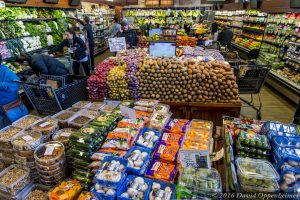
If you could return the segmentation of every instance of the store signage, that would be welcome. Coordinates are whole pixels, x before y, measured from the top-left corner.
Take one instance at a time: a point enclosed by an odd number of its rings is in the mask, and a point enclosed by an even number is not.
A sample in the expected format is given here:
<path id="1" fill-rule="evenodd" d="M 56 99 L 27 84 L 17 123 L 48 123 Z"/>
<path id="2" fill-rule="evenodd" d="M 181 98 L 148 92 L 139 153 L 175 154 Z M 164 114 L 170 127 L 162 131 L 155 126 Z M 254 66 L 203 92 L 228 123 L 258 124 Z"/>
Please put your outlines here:
<path id="1" fill-rule="evenodd" d="M 181 149 L 179 152 L 179 159 L 183 168 L 189 167 L 196 168 L 206 168 L 210 169 L 211 168 L 210 161 L 209 152 L 207 151 L 189 150 Z"/>
<path id="2" fill-rule="evenodd" d="M 134 109 L 124 106 L 121 105 L 120 108 L 122 116 L 124 116 L 126 118 L 132 119 L 136 119 L 136 113 Z"/>
<path id="3" fill-rule="evenodd" d="M 176 57 L 176 43 L 174 42 L 150 42 L 149 47 L 149 53 L 151 57 Z"/>
<path id="4" fill-rule="evenodd" d="M 126 42 L 125 37 L 121 37 L 119 38 L 110 38 L 108 39 L 110 51 L 113 52 L 123 51 L 126 50 Z"/>
<path id="5" fill-rule="evenodd" d="M 0 1 L 0 8 L 4 8 L 5 6 L 5 2 L 4 1 Z"/>

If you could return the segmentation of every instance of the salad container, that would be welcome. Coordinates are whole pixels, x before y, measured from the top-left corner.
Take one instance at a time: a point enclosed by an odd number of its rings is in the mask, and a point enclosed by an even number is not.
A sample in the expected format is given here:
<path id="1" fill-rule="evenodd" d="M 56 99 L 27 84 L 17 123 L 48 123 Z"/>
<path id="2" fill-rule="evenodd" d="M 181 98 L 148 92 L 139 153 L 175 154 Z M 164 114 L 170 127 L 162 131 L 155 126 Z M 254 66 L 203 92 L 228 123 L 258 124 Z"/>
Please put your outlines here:
<path id="1" fill-rule="evenodd" d="M 41 120 L 41 118 L 33 115 L 27 115 L 23 117 L 14 122 L 13 123 L 12 125 L 16 127 L 18 127 L 22 129 L 27 129 L 34 125 L 40 120 Z"/>

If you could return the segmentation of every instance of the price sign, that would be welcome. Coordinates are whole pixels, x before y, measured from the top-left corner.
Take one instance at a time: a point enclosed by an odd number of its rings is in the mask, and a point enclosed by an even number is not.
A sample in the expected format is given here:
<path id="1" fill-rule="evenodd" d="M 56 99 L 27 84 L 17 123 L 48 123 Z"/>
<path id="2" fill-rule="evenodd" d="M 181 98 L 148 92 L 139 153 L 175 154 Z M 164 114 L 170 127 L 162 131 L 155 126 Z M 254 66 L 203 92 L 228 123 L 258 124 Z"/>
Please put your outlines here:
<path id="1" fill-rule="evenodd" d="M 136 113 L 134 109 L 126 107 L 127 106 L 123 106 L 121 105 L 120 107 L 121 113 L 125 118 L 136 119 Z"/>
<path id="2" fill-rule="evenodd" d="M 123 51 L 126 50 L 126 42 L 125 37 L 121 37 L 119 38 L 110 38 L 108 39 L 110 51 L 113 52 Z"/>
<path id="3" fill-rule="evenodd" d="M 5 6 L 5 2 L 4 1 L 0 1 L 0 8 L 4 8 Z"/>
<path id="4" fill-rule="evenodd" d="M 187 150 L 181 149 L 179 152 L 180 161 L 182 165 L 183 168 L 189 167 L 196 168 L 206 168 L 210 169 L 211 167 L 209 153 L 208 151 L 189 150 Z"/>
<path id="5" fill-rule="evenodd" d="M 176 55 L 176 43 L 174 42 L 151 42 L 149 45 L 149 52 L 150 56 L 155 57 L 175 57 Z"/>

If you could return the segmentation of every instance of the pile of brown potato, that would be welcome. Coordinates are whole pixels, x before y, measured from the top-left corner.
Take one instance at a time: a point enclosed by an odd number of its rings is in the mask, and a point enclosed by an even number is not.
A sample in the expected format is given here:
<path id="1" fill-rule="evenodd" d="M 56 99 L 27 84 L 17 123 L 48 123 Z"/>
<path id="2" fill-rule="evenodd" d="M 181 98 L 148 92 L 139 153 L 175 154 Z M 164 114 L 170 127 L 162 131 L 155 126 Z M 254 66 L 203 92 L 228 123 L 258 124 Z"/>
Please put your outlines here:
<path id="1" fill-rule="evenodd" d="M 206 62 L 191 60 L 182 62 L 176 58 L 153 58 L 151 59 L 145 59 L 139 63 L 139 70 L 137 73 L 140 85 L 140 94 L 141 98 L 146 98 L 157 99 L 163 101 L 199 102 L 235 103 L 239 102 L 238 87 L 236 83 L 236 79 L 234 75 L 233 70 L 229 64 L 225 62 L 213 61 Z"/>

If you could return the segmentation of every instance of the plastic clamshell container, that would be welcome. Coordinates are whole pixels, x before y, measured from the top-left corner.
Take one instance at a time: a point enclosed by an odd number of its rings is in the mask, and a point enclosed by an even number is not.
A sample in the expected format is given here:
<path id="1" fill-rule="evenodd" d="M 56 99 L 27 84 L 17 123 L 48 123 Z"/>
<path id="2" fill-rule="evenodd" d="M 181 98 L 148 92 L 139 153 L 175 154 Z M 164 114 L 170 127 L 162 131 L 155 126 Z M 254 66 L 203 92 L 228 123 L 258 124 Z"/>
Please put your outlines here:
<path id="1" fill-rule="evenodd" d="M 112 187 L 116 187 L 120 186 L 126 177 L 126 171 L 128 163 L 128 161 L 122 158 L 120 158 L 112 156 L 108 156 L 104 158 L 98 170 L 97 170 L 96 174 L 94 178 L 98 184 L 99 183 L 101 185 L 106 185 Z M 112 172 L 112 176 L 106 175 L 108 172 Z M 119 165 L 115 163 L 119 163 L 121 165 Z M 123 164 L 123 170 L 122 167 L 121 167 Z M 112 180 L 109 180 L 107 179 L 111 179 Z M 115 180 L 112 179 L 114 179 L 115 177 Z"/>
<path id="2" fill-rule="evenodd" d="M 238 140 L 240 144 L 245 145 L 251 147 L 263 149 L 271 149 L 271 147 L 269 143 L 268 138 L 264 135 L 255 134 L 249 133 L 245 131 L 240 131 L 240 132 L 238 136 Z"/>
<path id="3" fill-rule="evenodd" d="M 211 169 L 201 168 L 196 169 L 192 168 L 184 168 L 180 174 L 178 185 L 181 189 L 185 188 L 185 190 L 187 190 L 194 196 L 203 196 L 210 197 L 215 194 L 218 194 L 222 192 L 222 184 L 219 172 L 216 169 L 212 168 Z"/>
<path id="4" fill-rule="evenodd" d="M 158 142 L 161 135 L 161 132 L 158 131 L 147 127 L 144 127 L 139 134 L 136 139 L 135 144 L 142 147 L 150 149 L 154 149 L 157 143 Z"/>
<path id="5" fill-rule="evenodd" d="M 14 122 L 13 123 L 12 125 L 16 127 L 18 127 L 22 129 L 27 129 L 34 125 L 40 120 L 41 120 L 41 118 L 37 116 L 31 115 L 27 115 L 23 117 Z"/>
<path id="6" fill-rule="evenodd" d="M 130 174 L 139 175 L 143 175 L 144 173 L 151 155 L 151 151 L 150 149 L 142 148 L 144 147 L 133 146 L 127 153 L 124 158 L 128 160 L 128 162 L 127 173 Z M 138 166 L 136 166 L 134 165 L 135 161 L 138 161 Z"/>
<path id="7" fill-rule="evenodd" d="M 36 184 L 31 184 L 27 186 L 27 187 L 22 190 L 22 198 L 20 199 L 25 200 L 26 200 L 31 197 L 32 198 L 31 196 L 34 192 L 36 190 L 42 191 L 44 193 L 38 193 L 39 196 L 37 196 L 41 199 L 47 199 L 48 197 L 48 192 L 49 188 L 43 185 L 39 184 L 34 183 Z M 41 195 L 43 196 L 40 196 Z"/>
<path id="8" fill-rule="evenodd" d="M 268 184 L 266 186 L 265 184 L 259 185 L 251 185 L 245 184 L 241 181 L 238 182 L 240 182 L 240 188 L 242 192 L 256 192 L 271 193 L 275 193 L 279 192 L 279 188 L 280 189 L 277 181 L 275 180 L 268 180 Z M 240 176 L 239 179 L 240 180 Z"/>
<path id="9" fill-rule="evenodd" d="M 157 130 L 161 132 L 163 131 L 166 125 L 171 117 L 172 113 L 170 112 L 168 113 L 153 113 L 153 114 L 150 119 L 149 125 L 149 129 L 150 128 Z"/>
<path id="10" fill-rule="evenodd" d="M 149 108 L 154 107 L 158 104 L 159 101 L 150 99 L 149 99 L 141 99 L 137 101 L 133 104 L 136 106 L 151 107 Z"/>
<path id="11" fill-rule="evenodd" d="M 297 155 L 290 154 L 288 153 L 283 153 L 279 158 L 278 155 L 277 150 L 275 150 L 272 155 L 274 156 L 274 159 L 276 163 L 276 169 L 279 170 L 280 170 L 282 166 L 287 164 L 291 166 L 292 167 L 298 167 L 300 164 L 300 157 Z M 294 150 L 296 149 L 292 149 L 290 150 Z"/>
<path id="12" fill-rule="evenodd" d="M 170 106 L 165 104 L 157 104 L 154 109 L 154 112 L 162 113 L 166 113 L 167 114 L 169 112 L 170 108 Z"/>
<path id="13" fill-rule="evenodd" d="M 186 130 L 188 126 L 191 121 L 190 120 L 182 119 L 177 119 L 171 118 L 167 124 L 165 128 L 165 131 L 173 133 L 184 134 L 185 134 Z"/>
<path id="14" fill-rule="evenodd" d="M 16 154 L 14 155 L 15 159 L 15 162 L 20 164 L 22 164 L 20 165 L 25 164 L 29 162 L 34 162 L 34 157 L 33 156 L 31 157 L 23 157 L 19 156 Z"/>
<path id="15" fill-rule="evenodd" d="M 25 167 L 18 165 L 12 164 L 14 165 L 11 165 L 5 169 L 0 173 L 0 194 L 1 192 L 8 193 L 11 195 L 15 195 L 26 186 L 30 182 L 29 175 L 29 169 Z M 7 182 L 9 178 L 10 182 L 8 184 Z"/>
<path id="16" fill-rule="evenodd" d="M 298 178 L 300 175 L 300 169 L 295 168 L 288 165 L 286 165 L 282 167 L 280 175 L 280 181 L 278 182 L 283 183 L 284 183 L 291 186 L 292 185 L 297 184 L 295 183 L 299 182 Z"/>
<path id="17" fill-rule="evenodd" d="M 237 158 L 236 161 L 237 170 L 239 175 L 248 179 L 250 178 L 260 180 L 279 180 L 279 176 L 277 172 L 270 162 L 261 159 L 241 158 Z"/>
<path id="18" fill-rule="evenodd" d="M 0 130 L 0 148 L 8 149 L 12 149 L 13 145 L 11 143 L 12 140 L 22 133 L 22 128 L 20 128 L 12 126 L 8 126 Z"/>
<path id="19" fill-rule="evenodd" d="M 114 200 L 116 200 L 117 196 L 117 192 L 115 188 L 112 188 L 101 185 L 95 186 L 99 183 L 96 183 L 96 184 L 92 186 L 91 190 L 90 190 L 97 199 Z M 96 187 L 100 187 L 102 189 L 100 190 L 96 190 Z M 112 192 L 110 193 L 114 192 L 114 194 L 108 194 L 108 193 Z M 106 190 L 108 191 L 105 192 L 105 191 Z M 104 191 L 104 189 L 105 187 L 105 189 Z"/>
<path id="20" fill-rule="evenodd" d="M 49 197 L 50 200 L 61 200 L 76 199 L 79 195 L 82 189 L 82 186 L 81 186 L 79 181 L 75 180 L 64 180 L 55 187 L 48 193 Z"/>
<path id="21" fill-rule="evenodd" d="M 128 176 L 118 191 L 117 196 L 118 196 L 118 200 L 129 200 L 138 199 L 133 196 L 130 198 L 129 190 L 133 195 L 137 195 L 140 192 L 144 193 L 143 194 L 143 198 L 138 198 L 142 200 L 147 200 L 153 180 L 146 178 L 132 175 L 128 175 Z M 129 194 L 129 197 L 124 197 L 123 193 L 125 193 Z M 138 192 L 137 193 L 137 194 L 134 193 Z"/>
<path id="22" fill-rule="evenodd" d="M 82 109 L 88 108 L 93 104 L 91 102 L 87 101 L 80 101 L 76 103 L 71 106 L 77 108 Z"/>
<path id="23" fill-rule="evenodd" d="M 104 104 L 101 108 L 100 111 L 106 113 L 112 113 L 114 109 L 118 107 L 119 106 L 113 105 Z"/>
<path id="24" fill-rule="evenodd" d="M 152 184 L 150 188 L 148 198 L 146 199 L 150 199 L 150 197 L 153 197 L 154 200 L 157 196 L 158 197 L 162 199 L 176 200 L 176 188 L 175 184 L 163 181 L 157 180 L 153 180 Z"/>
<path id="25" fill-rule="evenodd" d="M 60 165 L 62 166 L 58 166 L 56 169 L 50 170 L 45 170 L 37 168 L 38 175 L 39 174 L 43 176 L 50 176 L 55 175 L 63 171 L 65 167 L 65 165 Z"/>
<path id="26" fill-rule="evenodd" d="M 177 133 L 164 132 L 161 137 L 160 141 L 167 143 L 165 144 L 173 145 L 177 145 L 181 146 L 183 141 L 183 136 L 181 134 Z"/>
<path id="27" fill-rule="evenodd" d="M 74 128 L 79 129 L 88 124 L 94 119 L 94 116 L 85 115 L 80 113 L 79 111 L 78 113 L 77 113 L 70 118 L 69 117 L 68 123 L 69 127 L 70 127 Z M 80 122 L 75 120 L 78 120 L 80 118 L 85 119 Z"/>
<path id="28" fill-rule="evenodd" d="M 52 138 L 54 141 L 58 141 L 64 144 L 64 145 L 66 148 L 69 144 L 69 137 L 74 133 L 78 130 L 77 129 L 71 128 L 66 128 L 62 129 L 56 132 L 52 137 Z"/>
<path id="29" fill-rule="evenodd" d="M 70 118 L 76 113 L 69 110 L 63 110 L 59 112 L 52 116 L 52 118 L 57 120 L 60 127 L 66 127 L 68 126 L 68 122 L 69 118 Z"/>
<path id="30" fill-rule="evenodd" d="M 82 109 L 75 107 L 71 107 L 66 110 L 69 111 L 76 113 L 80 111 Z"/>
<path id="31" fill-rule="evenodd" d="M 238 140 L 236 143 L 236 147 L 238 151 L 242 151 L 255 154 L 257 155 L 261 155 L 266 156 L 270 154 L 269 150 L 267 149 L 258 148 L 246 145 L 242 145 Z"/>
<path id="32" fill-rule="evenodd" d="M 50 165 L 54 165 L 58 162 L 65 159 L 65 152 L 64 154 L 65 149 L 63 144 L 59 142 L 55 141 L 50 141 L 52 142 L 48 142 L 41 145 L 37 148 L 36 149 L 34 153 L 34 157 L 37 163 L 41 165 L 49 166 Z"/>
<path id="33" fill-rule="evenodd" d="M 98 111 L 91 110 L 87 109 L 83 109 L 78 112 L 85 115 L 93 116 L 94 118 L 100 115 Z"/>
<path id="34" fill-rule="evenodd" d="M 56 174 L 49 176 L 45 176 L 38 173 L 40 179 L 44 180 L 45 181 L 54 181 L 63 180 L 65 177 L 65 170 L 61 170 L 63 171 L 59 172 Z"/>
<path id="35" fill-rule="evenodd" d="M 87 108 L 90 110 L 99 111 L 100 111 L 103 106 L 104 106 L 104 102 L 93 102 L 91 106 Z"/>
<path id="36" fill-rule="evenodd" d="M 212 131 L 213 129 L 213 122 L 209 121 L 201 120 L 197 119 L 193 119 L 189 125 L 189 128 L 192 129 L 202 129 Z"/>
<path id="37" fill-rule="evenodd" d="M 176 165 L 172 163 L 169 163 L 163 162 L 159 160 L 151 159 L 148 166 L 147 171 L 146 169 L 145 177 L 164 181 L 173 182 L 178 170 Z"/>
<path id="38" fill-rule="evenodd" d="M 0 158 L 0 173 L 6 168 L 11 165 L 14 161 L 14 160 L 4 158 Z"/>
<path id="39" fill-rule="evenodd" d="M 32 127 L 33 131 L 34 130 L 40 131 L 43 135 L 50 135 L 56 131 L 57 131 L 59 127 L 58 126 L 58 122 L 57 120 L 50 117 L 45 117 L 34 125 Z"/>
<path id="40" fill-rule="evenodd" d="M 4 158 L 8 159 L 13 160 L 15 159 L 14 154 L 14 153 L 13 149 L 0 149 L 0 158 Z"/>
<path id="41" fill-rule="evenodd" d="M 29 130 L 23 132 L 18 136 L 13 139 L 11 143 L 13 144 L 13 148 L 22 151 L 28 151 L 33 150 L 41 144 L 42 136 L 41 132 L 34 130 Z"/>
<path id="42" fill-rule="evenodd" d="M 15 149 L 12 150 L 14 151 L 16 155 L 23 157 L 32 157 L 34 154 L 34 150 L 22 151 Z"/>
<path id="43" fill-rule="evenodd" d="M 272 144 L 273 148 L 281 147 L 284 148 L 299 148 L 300 150 L 300 136 L 298 137 L 293 137 L 279 136 L 276 136 L 272 137 Z"/>
<path id="44" fill-rule="evenodd" d="M 158 159 L 163 161 L 165 162 L 176 163 L 179 153 L 180 146 L 176 144 L 166 144 L 165 142 L 161 141 L 160 140 L 157 144 L 152 156 L 154 159 Z"/>

